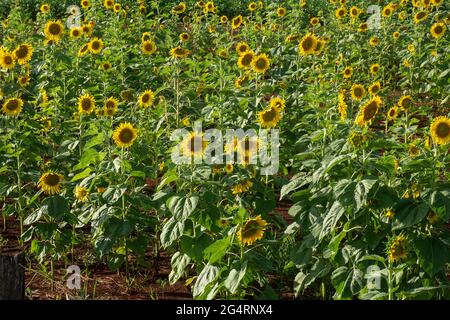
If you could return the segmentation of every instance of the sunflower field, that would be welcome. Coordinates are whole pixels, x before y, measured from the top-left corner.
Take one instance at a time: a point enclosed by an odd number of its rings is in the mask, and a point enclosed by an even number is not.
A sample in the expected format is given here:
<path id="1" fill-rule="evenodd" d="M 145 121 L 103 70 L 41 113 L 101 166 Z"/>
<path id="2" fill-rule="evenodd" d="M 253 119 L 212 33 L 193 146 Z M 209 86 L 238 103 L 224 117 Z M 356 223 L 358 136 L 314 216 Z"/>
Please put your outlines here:
<path id="1" fill-rule="evenodd" d="M 193 299 L 450 299 L 450 4 L 448 0 L 371 0 L 199 1 L 100 0 L 52 1 L 0 0 L 0 195 L 1 221 L 0 252 L 7 247 L 7 230 L 17 225 L 16 246 L 25 252 L 27 276 L 34 270 L 53 283 L 67 279 L 66 267 L 80 265 L 82 279 L 92 278 L 100 265 L 121 276 L 128 287 L 136 286 L 137 275 L 158 267 L 165 257 L 169 270 L 162 280 L 167 286 L 181 284 Z M 202 160 L 212 143 L 205 131 L 237 129 L 277 132 L 278 142 L 270 150 L 277 153 L 277 172 L 265 172 L 259 162 L 249 161 L 265 144 L 262 140 L 235 136 L 223 142 L 222 152 L 242 160 L 209 164 Z M 176 150 L 193 161 L 186 164 L 175 161 L 173 154 Z M 174 140 L 176 130 L 188 133 Z M 70 295 L 84 296 L 75 290 Z"/>

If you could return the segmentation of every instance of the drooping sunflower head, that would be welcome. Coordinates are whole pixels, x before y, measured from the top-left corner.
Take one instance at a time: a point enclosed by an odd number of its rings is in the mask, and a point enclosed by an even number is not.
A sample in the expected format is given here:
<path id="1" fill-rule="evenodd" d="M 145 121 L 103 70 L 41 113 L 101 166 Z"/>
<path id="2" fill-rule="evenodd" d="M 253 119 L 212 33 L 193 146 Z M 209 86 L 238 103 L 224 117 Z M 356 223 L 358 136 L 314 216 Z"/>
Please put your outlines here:
<path id="1" fill-rule="evenodd" d="M 88 24 L 84 24 L 81 28 L 82 28 L 82 32 L 85 37 L 90 37 L 92 34 L 93 30 L 92 26 Z"/>
<path id="2" fill-rule="evenodd" d="M 138 102 L 140 107 L 142 107 L 146 108 L 152 106 L 154 102 L 155 96 L 154 92 L 151 90 L 146 90 L 139 96 L 139 100 Z"/>
<path id="3" fill-rule="evenodd" d="M 239 68 L 244 69 L 249 69 L 253 60 L 255 57 L 255 55 L 253 51 L 250 50 L 246 52 L 239 56 L 238 60 L 237 64 L 238 63 Z"/>
<path id="4" fill-rule="evenodd" d="M 304 56 L 314 53 L 315 49 L 317 45 L 317 39 L 312 33 L 308 33 L 300 40 L 299 47 L 299 53 Z"/>
<path id="5" fill-rule="evenodd" d="M 450 120 L 448 117 L 444 116 L 440 116 L 436 118 L 435 118 L 432 123 L 430 127 L 430 130 L 432 138 L 435 143 L 439 145 L 445 145 L 449 143 L 450 143 Z"/>
<path id="6" fill-rule="evenodd" d="M 368 92 L 369 90 L 370 95 L 374 96 L 378 94 L 379 93 L 381 89 L 381 85 L 379 81 L 377 81 L 373 83 L 369 86 Z"/>
<path id="7" fill-rule="evenodd" d="M 207 146 L 207 141 L 203 139 L 203 135 L 202 133 L 194 132 L 190 132 L 183 140 L 181 144 L 181 149 L 184 155 L 189 156 L 198 156 L 202 155 L 204 151 Z"/>
<path id="8" fill-rule="evenodd" d="M 93 96 L 89 94 L 84 94 L 78 98 L 78 110 L 80 114 L 89 114 L 93 112 L 95 108 L 95 100 Z"/>
<path id="9" fill-rule="evenodd" d="M 104 108 L 105 114 L 109 116 L 113 116 L 116 112 L 118 107 L 119 101 L 117 98 L 113 97 L 110 97 L 104 101 Z"/>
<path id="10" fill-rule="evenodd" d="M 40 178 L 38 182 L 38 187 L 45 192 L 45 194 L 49 195 L 53 195 L 58 194 L 61 192 L 62 183 L 64 178 L 63 175 L 53 172 L 45 172 Z"/>
<path id="11" fill-rule="evenodd" d="M 153 54 L 156 50 L 156 46 L 153 40 L 144 40 L 146 41 L 142 41 L 141 48 L 142 52 L 147 55 Z"/>
<path id="12" fill-rule="evenodd" d="M 420 155 L 421 151 L 419 147 L 418 148 L 417 143 L 410 143 L 408 146 L 408 152 L 411 157 L 416 157 Z"/>
<path id="13" fill-rule="evenodd" d="M 245 180 L 245 181 L 240 182 L 233 186 L 232 188 L 232 192 L 234 195 L 241 194 L 247 192 L 253 187 L 253 183 L 249 180 Z"/>
<path id="14" fill-rule="evenodd" d="M 85 188 L 87 187 L 81 186 L 76 186 L 74 192 L 75 197 L 78 201 L 82 202 L 86 202 L 89 196 L 89 191 Z"/>
<path id="15" fill-rule="evenodd" d="M 259 73 L 265 73 L 270 67 L 270 61 L 266 54 L 260 54 L 256 56 L 255 56 L 253 60 L 252 61 L 252 68 L 254 72 Z"/>
<path id="16" fill-rule="evenodd" d="M 78 56 L 81 57 L 85 55 L 89 52 L 89 44 L 85 44 L 79 49 L 78 54 Z"/>
<path id="17" fill-rule="evenodd" d="M 18 80 L 17 81 L 20 86 L 25 88 L 26 87 L 27 87 L 30 81 L 30 76 L 28 73 L 22 76 L 18 77 Z"/>
<path id="18" fill-rule="evenodd" d="M 353 68 L 351 66 L 348 66 L 344 69 L 343 74 L 344 78 L 348 79 L 352 77 L 353 73 Z"/>
<path id="19" fill-rule="evenodd" d="M 353 100 L 360 101 L 365 95 L 365 89 L 363 85 L 359 84 L 353 84 L 351 88 L 351 95 Z"/>
<path id="20" fill-rule="evenodd" d="M 60 41 L 64 33 L 64 26 L 60 20 L 52 20 L 48 22 L 47 21 L 44 31 L 45 37 L 49 40 L 50 40 L 56 43 Z"/>
<path id="21" fill-rule="evenodd" d="M 104 43 L 102 39 L 98 38 L 93 38 L 89 43 L 89 51 L 94 54 L 99 54 L 102 50 L 104 46 Z"/>
<path id="22" fill-rule="evenodd" d="M 446 28 L 445 24 L 441 22 L 436 22 L 438 23 L 433 24 L 430 29 L 431 35 L 436 39 L 440 39 L 444 34 L 446 30 Z"/>
<path id="23" fill-rule="evenodd" d="M 32 57 L 33 53 L 33 48 L 31 44 L 27 43 L 23 43 L 16 48 L 13 53 L 14 57 L 20 65 L 23 65 L 30 61 Z"/>
<path id="24" fill-rule="evenodd" d="M 127 148 L 133 145 L 133 144 L 137 138 L 138 134 L 138 133 L 137 129 L 133 127 L 133 125 L 127 122 L 123 123 L 122 123 L 114 130 L 113 135 L 113 139 L 116 145 L 121 148 Z"/>
<path id="25" fill-rule="evenodd" d="M 409 110 L 413 105 L 413 100 L 410 95 L 405 95 L 401 97 L 398 102 L 399 107 L 400 107 L 404 110 Z"/>
<path id="26" fill-rule="evenodd" d="M 170 54 L 172 57 L 177 58 L 182 58 L 187 57 L 190 53 L 191 52 L 187 49 L 180 47 L 176 47 L 172 49 L 171 48 Z"/>
<path id="27" fill-rule="evenodd" d="M 316 45 L 314 49 L 314 54 L 319 55 L 321 53 L 325 46 L 326 42 L 324 39 L 317 39 Z"/>
<path id="28" fill-rule="evenodd" d="M 262 111 L 258 112 L 258 121 L 263 128 L 272 128 L 276 126 L 281 119 L 281 114 L 279 110 L 273 107 L 270 107 Z"/>
<path id="29" fill-rule="evenodd" d="M 250 46 L 245 42 L 239 42 L 236 46 L 236 52 L 240 55 L 242 55 L 247 52 L 250 51 Z"/>
<path id="30" fill-rule="evenodd" d="M 391 239 L 390 240 L 387 247 L 387 252 L 389 260 L 393 262 L 398 262 L 403 260 L 407 258 L 408 254 L 407 245 L 408 247 L 408 242 L 406 237 L 402 234 L 399 235 Z"/>
<path id="31" fill-rule="evenodd" d="M 242 15 L 239 15 L 235 17 L 232 20 L 232 30 L 237 29 L 242 25 L 243 19 Z"/>
<path id="32" fill-rule="evenodd" d="M 17 116 L 22 110 L 24 102 L 21 98 L 9 98 L 3 103 L 2 110 L 6 115 L 11 116 Z"/>
<path id="33" fill-rule="evenodd" d="M 251 245 L 257 241 L 263 238 L 266 228 L 268 224 L 265 220 L 260 217 L 262 216 L 256 216 L 258 217 L 248 219 L 238 231 L 237 233 L 237 237 L 240 243 L 245 246 L 247 245 Z"/>

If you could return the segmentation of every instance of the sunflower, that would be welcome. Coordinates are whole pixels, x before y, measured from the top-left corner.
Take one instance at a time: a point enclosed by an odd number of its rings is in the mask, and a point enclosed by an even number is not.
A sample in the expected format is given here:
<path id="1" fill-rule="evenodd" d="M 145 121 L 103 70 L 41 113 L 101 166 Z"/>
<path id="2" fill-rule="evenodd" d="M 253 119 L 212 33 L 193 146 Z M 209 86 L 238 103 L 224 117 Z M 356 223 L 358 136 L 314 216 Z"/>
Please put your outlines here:
<path id="1" fill-rule="evenodd" d="M 189 40 L 190 39 L 190 35 L 189 34 L 184 32 L 183 34 L 182 32 L 179 36 L 180 41 L 185 42 Z"/>
<path id="2" fill-rule="evenodd" d="M 39 178 L 38 183 L 38 187 L 45 192 L 45 194 L 49 195 L 53 195 L 58 194 L 61 192 L 62 183 L 64 178 L 63 175 L 53 172 L 46 172 Z"/>
<path id="3" fill-rule="evenodd" d="M 110 97 L 104 101 L 104 105 L 105 113 L 110 116 L 114 115 L 117 110 L 119 102 L 120 101 L 116 98 L 114 97 Z"/>
<path id="4" fill-rule="evenodd" d="M 190 53 L 191 52 L 187 49 L 180 47 L 176 47 L 170 50 L 170 55 L 175 58 L 182 58 L 187 57 Z"/>
<path id="5" fill-rule="evenodd" d="M 78 109 L 80 114 L 89 114 L 93 112 L 95 108 L 95 100 L 93 96 L 89 94 L 84 94 L 78 98 Z"/>
<path id="6" fill-rule="evenodd" d="M 131 124 L 127 122 L 126 123 L 122 123 L 114 130 L 113 135 L 113 139 L 115 143 L 118 147 L 125 148 L 129 147 L 134 143 L 136 139 L 138 134 L 137 129 L 134 128 L 132 124 Z"/>
<path id="7" fill-rule="evenodd" d="M 298 47 L 299 49 L 299 53 L 304 56 L 314 53 L 315 49 L 317 45 L 317 39 L 312 33 L 308 33 L 301 39 Z"/>
<path id="8" fill-rule="evenodd" d="M 353 100 L 359 101 L 364 97 L 366 92 L 365 91 L 364 86 L 363 86 L 360 84 L 353 84 L 351 88 L 351 96 Z"/>
<path id="9" fill-rule="evenodd" d="M 379 81 L 373 83 L 369 86 L 368 90 L 370 94 L 370 95 L 374 96 L 378 94 L 381 89 L 381 85 Z"/>
<path id="10" fill-rule="evenodd" d="M 345 7 L 341 7 L 337 9 L 336 8 L 335 15 L 337 19 L 341 19 L 345 17 L 346 13 L 346 9 Z"/>
<path id="11" fill-rule="evenodd" d="M 374 75 L 378 73 L 380 69 L 380 66 L 377 62 L 376 64 L 372 64 L 370 67 L 370 71 L 372 75 Z"/>
<path id="12" fill-rule="evenodd" d="M 89 44 L 84 44 L 79 50 L 78 52 L 78 56 L 81 57 L 87 54 L 89 50 Z"/>
<path id="13" fill-rule="evenodd" d="M 254 52 L 250 50 L 241 55 L 240 56 L 237 63 L 239 68 L 244 69 L 249 69 L 253 60 L 255 57 L 255 56 Z"/>
<path id="14" fill-rule="evenodd" d="M 103 4 L 106 9 L 113 9 L 114 5 L 114 1 L 112 0 L 104 0 Z"/>
<path id="15" fill-rule="evenodd" d="M 78 201 L 82 202 L 86 202 L 88 198 L 89 194 L 89 192 L 85 187 L 81 186 L 76 186 L 74 192 L 75 197 Z"/>
<path id="16" fill-rule="evenodd" d="M 343 74 L 344 78 L 348 79 L 352 77 L 353 73 L 353 68 L 351 66 L 348 66 L 344 69 Z"/>
<path id="17" fill-rule="evenodd" d="M 24 102 L 21 98 L 8 98 L 3 104 L 2 111 L 6 114 L 10 116 L 17 116 L 22 110 Z"/>
<path id="18" fill-rule="evenodd" d="M 269 103 L 271 107 L 276 109 L 276 110 L 280 112 L 284 110 L 285 106 L 285 100 L 282 98 L 277 96 L 270 99 Z"/>
<path id="19" fill-rule="evenodd" d="M 387 115 L 387 119 L 390 121 L 392 121 L 396 119 L 399 113 L 398 107 L 396 105 L 392 107 L 388 110 Z"/>
<path id="20" fill-rule="evenodd" d="M 248 9 L 248 10 L 252 12 L 256 10 L 257 9 L 257 5 L 256 2 L 251 2 L 250 4 L 249 2 Z"/>
<path id="21" fill-rule="evenodd" d="M 387 251 L 388 257 L 391 262 L 401 261 L 407 258 L 407 238 L 402 234 L 397 236 L 390 240 Z"/>
<path id="22" fill-rule="evenodd" d="M 207 145 L 207 140 L 206 142 L 203 138 L 203 134 L 195 132 L 190 132 L 183 140 L 181 143 L 181 149 L 184 155 L 189 156 L 195 156 L 202 155 Z"/>
<path id="23" fill-rule="evenodd" d="M 186 4 L 184 2 L 180 2 L 180 3 L 172 8 L 172 13 L 175 14 L 179 15 L 185 12 L 186 10 Z"/>
<path id="24" fill-rule="evenodd" d="M 368 29 L 368 25 L 365 21 L 364 23 L 361 23 L 358 28 L 358 32 L 366 32 Z"/>
<path id="25" fill-rule="evenodd" d="M 368 124 L 374 119 L 378 112 L 382 104 L 382 101 L 380 97 L 376 96 L 375 96 L 361 107 L 358 117 L 355 119 L 355 123 L 360 126 L 363 126 Z"/>
<path id="26" fill-rule="evenodd" d="M 395 212 L 394 211 L 390 209 L 391 210 L 387 210 L 384 214 L 384 216 L 388 219 L 393 219 L 395 215 Z"/>
<path id="27" fill-rule="evenodd" d="M 139 96 L 139 100 L 138 102 L 140 107 L 142 107 L 146 108 L 152 106 L 154 102 L 155 96 L 154 92 L 151 90 L 146 90 Z"/>
<path id="28" fill-rule="evenodd" d="M 69 32 L 70 36 L 72 39 L 76 39 L 81 37 L 83 33 L 83 29 L 80 27 L 75 27 L 71 28 Z"/>
<path id="29" fill-rule="evenodd" d="M 435 118 L 432 123 L 430 127 L 431 135 L 433 139 L 434 142 L 439 145 L 445 145 L 449 143 L 450 141 L 450 120 L 448 117 L 444 116 L 440 116 L 436 118 Z"/>
<path id="30" fill-rule="evenodd" d="M 315 26 L 319 24 L 320 22 L 320 20 L 316 17 L 314 17 L 309 20 L 311 21 L 309 21 L 312 26 Z"/>
<path id="31" fill-rule="evenodd" d="M 15 61 L 14 56 L 13 54 L 9 52 L 4 50 L 0 50 L 0 66 L 5 69 L 12 69 L 15 65 Z"/>
<path id="32" fill-rule="evenodd" d="M 419 156 L 421 152 L 419 148 L 415 143 L 410 143 L 412 144 L 409 144 L 408 148 L 408 152 L 411 157 L 415 157 Z"/>
<path id="33" fill-rule="evenodd" d="M 446 27 L 444 23 L 440 22 L 433 24 L 430 29 L 431 34 L 435 39 L 439 39 L 442 37 L 446 30 Z"/>
<path id="34" fill-rule="evenodd" d="M 156 50 L 156 46 L 153 40 L 146 40 L 142 42 L 141 47 L 142 52 L 147 55 L 153 54 Z"/>
<path id="35" fill-rule="evenodd" d="M 224 58 L 222 59 L 227 59 L 229 57 L 228 52 L 224 49 L 220 49 L 218 52 L 219 57 Z"/>
<path id="36" fill-rule="evenodd" d="M 276 11 L 278 16 L 280 17 L 284 17 L 286 13 L 286 9 L 282 7 L 279 8 L 278 7 Z"/>
<path id="37" fill-rule="evenodd" d="M 27 87 L 30 81 L 30 75 L 28 74 L 23 75 L 25 76 L 20 76 L 17 81 L 20 86 L 24 88 Z"/>
<path id="38" fill-rule="evenodd" d="M 372 46 L 376 46 L 378 45 L 380 41 L 379 38 L 375 37 L 371 37 L 369 41 L 369 44 Z"/>
<path id="39" fill-rule="evenodd" d="M 270 61 L 266 54 L 262 54 L 255 56 L 251 63 L 253 71 L 257 73 L 264 73 L 269 69 L 270 65 Z"/>
<path id="40" fill-rule="evenodd" d="M 258 112 L 258 121 L 263 128 L 272 128 L 276 126 L 281 119 L 281 114 L 279 110 L 273 107 L 270 107 L 262 111 Z"/>
<path id="41" fill-rule="evenodd" d="M 112 67 L 111 63 L 107 61 L 103 62 L 100 66 L 104 71 L 109 71 Z"/>
<path id="42" fill-rule="evenodd" d="M 423 21 L 427 18 L 428 14 L 424 11 L 420 11 L 416 13 L 414 17 L 414 22 L 417 24 Z"/>
<path id="43" fill-rule="evenodd" d="M 346 102 L 345 101 L 345 91 L 341 90 L 343 91 L 339 92 L 338 99 L 339 100 L 338 107 L 338 111 L 340 116 L 340 120 L 343 121 L 347 118 L 348 112 L 348 106 Z"/>
<path id="44" fill-rule="evenodd" d="M 64 26 L 60 20 L 52 20 L 48 22 L 47 21 L 44 31 L 45 37 L 49 40 L 50 40 L 56 43 L 60 41 L 64 33 Z"/>
<path id="45" fill-rule="evenodd" d="M 15 59 L 20 64 L 18 65 L 23 65 L 27 63 L 31 60 L 33 53 L 33 48 L 31 44 L 27 43 L 23 43 L 16 48 L 13 53 Z"/>
<path id="46" fill-rule="evenodd" d="M 206 13 L 211 12 L 215 12 L 216 8 L 213 2 L 211 1 L 207 2 L 204 6 L 204 12 Z"/>
<path id="47" fill-rule="evenodd" d="M 82 8 L 85 9 L 89 8 L 91 4 L 90 1 L 91 0 L 81 0 L 81 2 L 80 3 Z"/>
<path id="48" fill-rule="evenodd" d="M 139 12 L 142 14 L 146 14 L 147 10 L 146 6 L 143 4 L 142 3 L 139 7 Z"/>
<path id="49" fill-rule="evenodd" d="M 405 97 L 405 95 L 400 98 L 398 103 L 399 107 L 400 107 L 404 110 L 409 110 L 413 105 L 413 101 L 411 97 L 412 96 L 406 95 Z"/>
<path id="50" fill-rule="evenodd" d="M 42 4 L 40 7 L 40 9 L 41 13 L 46 14 L 50 12 L 50 5 L 48 4 Z"/>
<path id="51" fill-rule="evenodd" d="M 92 35 L 93 29 L 89 24 L 85 24 L 80 28 L 82 28 L 82 32 L 85 37 L 90 37 Z"/>
<path id="52" fill-rule="evenodd" d="M 361 10 L 358 7 L 354 6 L 350 8 L 349 13 L 351 17 L 351 18 L 355 19 L 356 18 L 361 14 Z"/>
<path id="53" fill-rule="evenodd" d="M 240 55 L 242 55 L 249 51 L 250 51 L 250 46 L 245 42 L 239 42 L 236 46 L 236 52 Z"/>
<path id="54" fill-rule="evenodd" d="M 434 6 L 438 6 L 442 4 L 443 2 L 443 0 L 432 0 L 432 5 Z"/>
<path id="55" fill-rule="evenodd" d="M 224 169 L 227 174 L 231 174 L 233 172 L 234 168 L 233 164 L 226 164 L 224 168 Z"/>
<path id="56" fill-rule="evenodd" d="M 94 54 L 98 54 L 102 51 L 104 44 L 102 39 L 97 38 L 93 38 L 89 43 L 89 51 Z"/>
<path id="57" fill-rule="evenodd" d="M 257 241 L 263 238 L 265 229 L 266 229 L 267 223 L 261 216 L 256 216 L 258 217 L 248 219 L 243 225 L 237 233 L 237 237 L 240 243 L 245 246 L 247 245 L 251 245 Z"/>
<path id="58" fill-rule="evenodd" d="M 220 18 L 220 22 L 223 24 L 227 23 L 228 21 L 228 17 L 224 15 L 225 16 L 221 16 Z"/>
<path id="59" fill-rule="evenodd" d="M 251 181 L 247 180 L 248 181 L 244 181 L 237 184 L 232 187 L 232 193 L 236 195 L 237 194 L 241 194 L 247 192 L 253 187 L 253 183 Z"/>
<path id="60" fill-rule="evenodd" d="M 115 3 L 113 9 L 115 13 L 119 13 L 121 10 L 122 9 L 121 4 L 117 3 Z"/>
<path id="61" fill-rule="evenodd" d="M 392 35 L 394 39 L 398 39 L 400 36 L 400 32 L 396 31 L 392 33 Z"/>
<path id="62" fill-rule="evenodd" d="M 323 39 L 317 39 L 316 45 L 314 49 L 314 54 L 319 55 L 322 51 L 325 45 L 326 41 Z"/>
<path id="63" fill-rule="evenodd" d="M 392 4 L 389 4 L 383 8 L 382 11 L 382 16 L 385 17 L 390 17 L 392 15 L 393 11 L 393 9 Z"/>
<path id="64" fill-rule="evenodd" d="M 232 20 L 232 28 L 233 30 L 237 29 L 242 25 L 243 19 L 242 15 L 241 15 L 234 17 Z"/>

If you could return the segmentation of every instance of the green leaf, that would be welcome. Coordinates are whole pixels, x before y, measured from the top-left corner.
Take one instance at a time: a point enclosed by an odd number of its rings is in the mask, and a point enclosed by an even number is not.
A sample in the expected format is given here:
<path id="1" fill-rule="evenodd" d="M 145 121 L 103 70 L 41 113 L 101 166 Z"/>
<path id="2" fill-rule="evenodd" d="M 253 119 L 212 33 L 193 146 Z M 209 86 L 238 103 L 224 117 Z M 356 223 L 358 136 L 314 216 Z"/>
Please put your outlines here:
<path id="1" fill-rule="evenodd" d="M 200 273 L 193 287 L 193 296 L 196 297 L 200 295 L 205 291 L 206 287 L 214 281 L 219 274 L 219 268 L 211 265 L 207 264 Z"/>
<path id="2" fill-rule="evenodd" d="M 47 213 L 48 209 L 47 205 L 43 205 L 43 206 L 36 210 L 27 217 L 24 221 L 24 225 L 30 225 L 40 220 L 41 217 L 46 213 Z"/>
<path id="3" fill-rule="evenodd" d="M 414 242 L 418 254 L 420 266 L 432 277 L 439 272 L 445 272 L 445 265 L 450 259 L 450 247 L 437 238 L 416 238 Z"/>
<path id="4" fill-rule="evenodd" d="M 232 269 L 229 274 L 224 283 L 225 288 L 226 288 L 231 292 L 229 293 L 235 294 L 240 284 L 246 273 L 247 267 L 247 261 L 245 261 L 242 265 L 240 270 Z"/>
<path id="5" fill-rule="evenodd" d="M 198 196 L 193 196 L 186 198 L 187 197 L 174 196 L 169 199 L 167 205 L 176 220 L 183 221 L 187 219 L 193 212 L 196 208 L 199 200 Z"/>
<path id="6" fill-rule="evenodd" d="M 166 223 L 163 227 L 162 230 L 160 237 L 162 246 L 166 248 L 172 244 L 172 242 L 180 238 L 183 233 L 184 229 L 184 221 L 178 221 L 173 218 L 175 217 L 171 217 Z"/>
<path id="7" fill-rule="evenodd" d="M 362 206 L 366 203 L 368 194 L 376 183 L 378 181 L 375 179 L 366 179 L 357 183 L 355 190 L 354 201 L 355 199 L 355 211 L 359 211 Z"/>
<path id="8" fill-rule="evenodd" d="M 316 263 L 312 267 L 310 273 L 306 274 L 300 271 L 295 278 L 294 283 L 294 291 L 296 296 L 302 293 L 304 289 L 305 289 L 311 284 L 316 280 L 314 279 L 320 278 L 328 274 L 331 269 L 331 265 L 324 259 L 316 260 Z"/>
<path id="9" fill-rule="evenodd" d="M 44 202 L 47 206 L 48 214 L 54 218 L 58 219 L 62 219 L 66 215 L 69 213 L 69 205 L 67 201 L 64 197 L 58 195 L 56 196 L 50 197 L 44 200 Z"/>
<path id="10" fill-rule="evenodd" d="M 402 229 L 416 224 L 422 221 L 426 216 L 429 210 L 428 204 L 424 203 L 417 204 L 414 200 L 404 199 L 400 201 L 395 210 L 395 220 L 393 225 L 392 230 Z"/>
<path id="11" fill-rule="evenodd" d="M 105 137 L 103 132 L 99 132 L 99 133 L 89 140 L 89 142 L 87 142 L 83 149 L 85 151 L 93 147 L 104 143 L 105 139 Z"/>
<path id="12" fill-rule="evenodd" d="M 92 169 L 90 168 L 86 168 L 86 169 L 79 173 L 74 176 L 71 180 L 73 182 L 86 178 L 91 173 Z"/>
<path id="13" fill-rule="evenodd" d="M 345 212 L 345 210 L 342 206 L 339 201 L 335 201 L 324 218 L 319 238 L 322 239 L 330 233 L 335 227 L 339 220 Z"/>
<path id="14" fill-rule="evenodd" d="M 205 259 L 207 259 L 211 265 L 221 260 L 222 258 L 226 253 L 230 245 L 230 238 L 229 237 L 222 239 L 218 240 L 209 246 L 203 251 Z"/>
<path id="15" fill-rule="evenodd" d="M 169 281 L 171 285 L 175 284 L 184 274 L 187 266 L 189 264 L 191 260 L 189 256 L 180 252 L 176 252 L 172 257 L 171 259 L 171 263 L 172 269 L 169 275 Z"/>

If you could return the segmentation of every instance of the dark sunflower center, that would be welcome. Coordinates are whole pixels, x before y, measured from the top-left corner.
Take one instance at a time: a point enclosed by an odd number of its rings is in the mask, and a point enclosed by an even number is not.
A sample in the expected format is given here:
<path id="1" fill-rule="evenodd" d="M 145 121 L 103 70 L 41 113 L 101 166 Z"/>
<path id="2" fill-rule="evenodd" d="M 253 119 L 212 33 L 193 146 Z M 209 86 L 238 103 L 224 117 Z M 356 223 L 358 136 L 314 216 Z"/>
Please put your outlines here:
<path id="1" fill-rule="evenodd" d="M 437 34 L 441 34 L 443 31 L 443 27 L 439 25 L 434 28 L 434 32 Z"/>
<path id="2" fill-rule="evenodd" d="M 356 9 L 352 9 L 351 14 L 352 12 L 352 15 L 356 16 L 358 12 Z"/>
<path id="3" fill-rule="evenodd" d="M 15 99 L 13 100 L 12 100 L 7 103 L 6 107 L 8 110 L 13 111 L 17 109 L 18 109 L 19 105 L 19 101 Z"/>
<path id="4" fill-rule="evenodd" d="M 253 59 L 253 55 L 251 54 L 247 54 L 243 56 L 242 60 L 242 64 L 245 66 L 251 65 L 250 64 Z"/>
<path id="5" fill-rule="evenodd" d="M 26 57 L 27 57 L 29 51 L 27 46 L 23 45 L 22 44 L 16 52 L 16 54 L 17 58 L 22 59 Z"/>
<path id="6" fill-rule="evenodd" d="M 264 121 L 269 122 L 275 119 L 276 115 L 277 115 L 277 111 L 275 109 L 271 108 L 262 114 L 262 117 Z"/>
<path id="7" fill-rule="evenodd" d="M 390 9 L 386 9 L 385 12 L 386 15 L 390 15 L 391 14 L 391 10 Z"/>
<path id="8" fill-rule="evenodd" d="M 56 186 L 60 183 L 60 179 L 59 175 L 51 173 L 47 175 L 44 180 L 45 184 L 49 186 Z"/>
<path id="9" fill-rule="evenodd" d="M 3 60 L 6 65 L 9 65 L 13 63 L 13 60 L 11 56 L 7 55 L 8 56 L 4 56 Z"/>
<path id="10" fill-rule="evenodd" d="M 249 238 L 257 236 L 261 229 L 257 221 L 252 220 L 245 223 L 245 224 L 242 231 L 242 237 L 245 238 Z"/>
<path id="11" fill-rule="evenodd" d="M 184 54 L 184 50 L 182 48 L 178 48 L 176 49 L 175 50 L 175 55 L 183 55 Z"/>
<path id="12" fill-rule="evenodd" d="M 377 85 L 372 87 L 372 91 L 373 93 L 377 93 L 379 91 L 379 87 Z"/>
<path id="13" fill-rule="evenodd" d="M 358 87 L 354 89 L 354 95 L 357 97 L 361 97 L 363 94 L 363 92 L 361 88 L 359 87 Z"/>
<path id="14" fill-rule="evenodd" d="M 425 13 L 423 12 L 419 12 L 417 15 L 417 19 L 419 20 L 425 17 Z"/>
<path id="15" fill-rule="evenodd" d="M 338 15 L 342 17 L 343 15 L 344 17 L 345 11 L 343 10 L 339 10 L 338 13 Z"/>
<path id="16" fill-rule="evenodd" d="M 61 28 L 59 24 L 54 23 L 49 26 L 49 30 L 50 34 L 55 35 L 59 35 L 61 32 Z"/>
<path id="17" fill-rule="evenodd" d="M 81 103 L 82 109 L 85 110 L 90 110 L 92 106 L 92 101 L 88 98 L 83 98 L 83 99 Z"/>
<path id="18" fill-rule="evenodd" d="M 404 98 L 406 99 L 403 99 L 402 103 L 402 107 L 407 108 L 408 106 L 409 108 L 411 104 L 411 100 L 408 98 Z"/>
<path id="19" fill-rule="evenodd" d="M 111 109 L 115 107 L 115 103 L 114 102 L 110 100 L 111 101 L 107 101 L 106 103 L 106 107 L 107 109 Z"/>
<path id="20" fill-rule="evenodd" d="M 441 123 L 437 125 L 436 132 L 437 136 L 438 136 L 441 138 L 445 138 L 449 136 L 450 134 L 450 126 L 446 123 Z"/>
<path id="21" fill-rule="evenodd" d="M 148 103 L 150 99 L 150 95 L 148 94 L 144 94 L 142 97 L 142 102 L 144 103 Z"/>
<path id="22" fill-rule="evenodd" d="M 99 41 L 95 41 L 92 43 L 92 47 L 94 50 L 98 50 L 100 47 L 100 43 Z"/>
<path id="23" fill-rule="evenodd" d="M 119 140 L 124 143 L 128 143 L 131 142 L 134 136 L 133 131 L 127 128 L 123 129 L 122 129 L 119 136 Z"/>
<path id="24" fill-rule="evenodd" d="M 313 40 L 311 37 L 307 37 L 303 42 L 302 40 L 302 48 L 306 51 L 310 50 L 313 46 L 314 41 Z"/>
<path id="25" fill-rule="evenodd" d="M 76 37 L 78 37 L 80 34 L 78 30 L 76 29 L 75 28 L 72 32 L 72 35 Z"/>
<path id="26" fill-rule="evenodd" d="M 390 111 L 390 116 L 393 117 L 396 113 L 396 112 L 394 109 Z"/>
<path id="27" fill-rule="evenodd" d="M 150 43 L 147 43 L 145 46 L 145 50 L 149 52 L 152 51 L 153 47 L 154 46 Z"/>
<path id="28" fill-rule="evenodd" d="M 107 1 L 107 5 L 110 6 L 114 5 L 113 4 L 113 1 Z"/>
<path id="29" fill-rule="evenodd" d="M 267 63 L 265 59 L 261 58 L 259 58 L 256 62 L 256 67 L 261 70 L 265 69 L 267 67 Z"/>
<path id="30" fill-rule="evenodd" d="M 350 69 L 346 69 L 345 72 L 346 75 L 348 75 L 352 72 L 351 71 Z"/>
<path id="31" fill-rule="evenodd" d="M 378 66 L 374 66 L 376 67 L 373 67 L 373 72 L 378 72 L 379 69 Z"/>
<path id="32" fill-rule="evenodd" d="M 372 102 L 365 108 L 364 113 L 364 120 L 367 121 L 373 118 L 375 115 L 378 109 L 378 105 L 374 102 Z"/>

